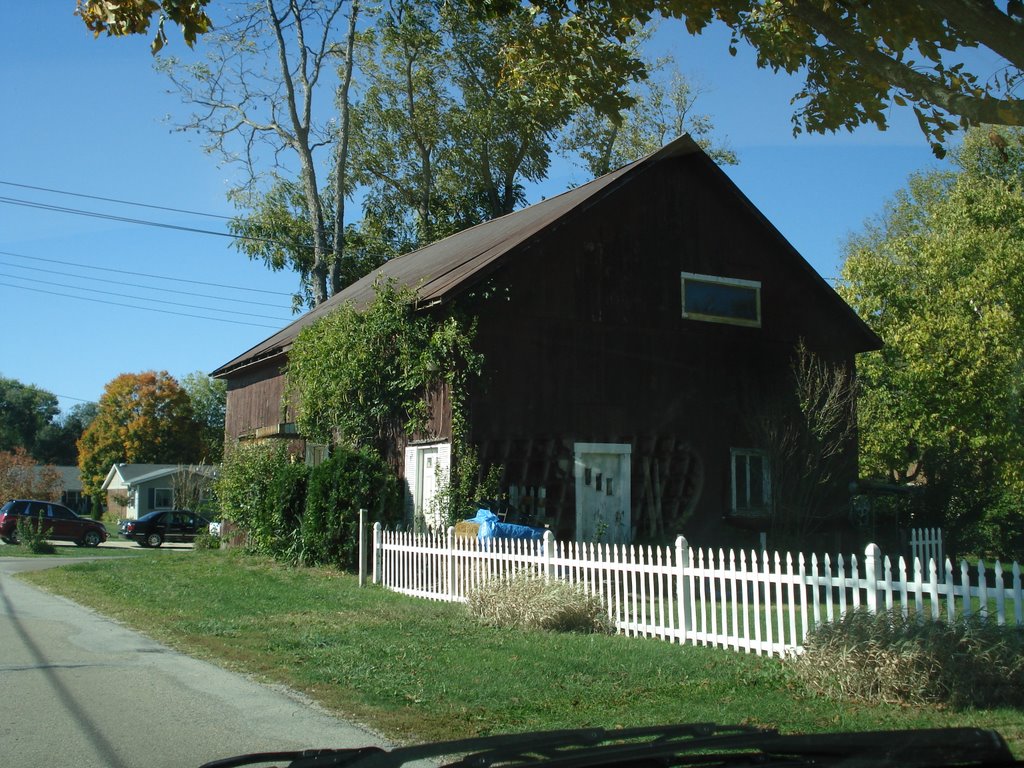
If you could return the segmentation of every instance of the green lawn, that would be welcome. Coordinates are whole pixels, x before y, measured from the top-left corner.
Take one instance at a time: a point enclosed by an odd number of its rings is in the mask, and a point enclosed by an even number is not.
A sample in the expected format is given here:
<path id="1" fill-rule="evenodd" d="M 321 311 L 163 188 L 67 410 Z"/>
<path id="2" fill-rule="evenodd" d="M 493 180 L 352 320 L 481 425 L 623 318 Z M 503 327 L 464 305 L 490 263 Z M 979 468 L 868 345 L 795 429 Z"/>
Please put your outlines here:
<path id="1" fill-rule="evenodd" d="M 47 557 L 51 558 L 62 557 L 86 558 L 101 557 L 121 557 L 138 555 L 148 551 L 141 548 L 137 551 L 134 549 L 114 548 L 102 544 L 98 547 L 80 547 L 70 542 L 51 542 L 55 548 L 55 553 L 46 555 L 32 553 L 27 547 L 18 545 L 9 545 L 0 543 L 0 557 Z"/>
<path id="2" fill-rule="evenodd" d="M 774 726 L 788 732 L 967 725 L 1000 729 L 1020 757 L 1024 755 L 1024 712 L 1011 709 L 968 711 L 853 703 L 813 697 L 792 678 L 785 663 L 778 659 L 620 636 L 590 636 L 500 631 L 482 627 L 469 620 L 462 606 L 411 599 L 373 587 L 360 589 L 354 576 L 322 569 L 292 569 L 239 553 L 211 551 L 169 557 L 110 560 L 27 574 L 23 578 L 93 607 L 182 650 L 301 690 L 335 711 L 362 722 L 397 740 L 433 740 L 491 733 L 591 726 L 632 726 L 674 722 L 710 721 Z"/>

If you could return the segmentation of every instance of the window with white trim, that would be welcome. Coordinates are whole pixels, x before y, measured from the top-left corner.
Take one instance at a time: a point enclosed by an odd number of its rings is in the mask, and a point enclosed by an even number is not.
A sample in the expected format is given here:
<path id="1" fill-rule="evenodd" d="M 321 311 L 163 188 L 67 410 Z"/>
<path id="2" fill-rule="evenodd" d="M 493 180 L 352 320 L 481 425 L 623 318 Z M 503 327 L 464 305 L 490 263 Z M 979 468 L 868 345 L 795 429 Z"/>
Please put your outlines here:
<path id="1" fill-rule="evenodd" d="M 171 488 L 154 488 L 153 509 L 169 509 L 173 507 L 173 492 Z"/>
<path id="2" fill-rule="evenodd" d="M 731 514 L 743 516 L 751 515 L 755 516 L 770 514 L 771 498 L 769 458 L 765 452 L 756 450 L 733 448 L 731 452 Z"/>
<path id="3" fill-rule="evenodd" d="M 761 327 L 761 283 L 757 281 L 681 272 L 682 316 L 687 319 L 755 327 Z"/>

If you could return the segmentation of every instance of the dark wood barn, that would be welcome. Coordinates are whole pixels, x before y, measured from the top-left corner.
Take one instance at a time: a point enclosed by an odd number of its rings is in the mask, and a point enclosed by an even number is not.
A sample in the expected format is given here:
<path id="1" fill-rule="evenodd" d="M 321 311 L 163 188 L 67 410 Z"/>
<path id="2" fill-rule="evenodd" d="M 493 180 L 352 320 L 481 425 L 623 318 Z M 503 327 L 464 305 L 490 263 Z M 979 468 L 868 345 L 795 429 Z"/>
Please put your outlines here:
<path id="1" fill-rule="evenodd" d="M 485 466 L 499 465 L 512 505 L 569 537 L 615 541 L 663 539 L 683 532 L 697 545 L 750 544 L 770 524 L 780 502 L 771 464 L 782 460 L 753 427 L 790 380 L 795 350 L 801 341 L 821 359 L 853 371 L 855 355 L 882 343 L 690 138 L 683 136 L 652 155 L 566 193 L 450 237 L 387 263 L 380 271 L 417 290 L 419 311 L 442 314 L 457 304 L 478 318 L 477 349 L 485 355 L 485 373 L 469 400 L 469 436 Z M 288 347 L 302 328 L 343 301 L 362 306 L 372 299 L 374 274 L 360 280 L 270 338 L 213 372 L 228 382 L 227 439 L 298 437 L 282 402 Z M 433 491 L 434 466 L 450 462 L 450 424 L 442 408 L 436 413 L 432 439 L 399 446 L 414 508 L 422 512 Z M 829 470 L 828 489 L 816 502 L 842 529 L 849 483 L 856 479 L 856 445 L 852 436 Z"/>

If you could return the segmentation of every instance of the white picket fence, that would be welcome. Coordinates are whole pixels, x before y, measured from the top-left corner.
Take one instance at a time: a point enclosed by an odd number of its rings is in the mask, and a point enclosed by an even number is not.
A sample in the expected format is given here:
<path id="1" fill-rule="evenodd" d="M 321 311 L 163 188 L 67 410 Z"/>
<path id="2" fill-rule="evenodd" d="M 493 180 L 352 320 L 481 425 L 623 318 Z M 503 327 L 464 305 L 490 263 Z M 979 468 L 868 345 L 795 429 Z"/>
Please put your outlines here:
<path id="1" fill-rule="evenodd" d="M 455 536 L 452 528 L 445 535 L 388 531 L 376 524 L 373 531 L 373 581 L 391 590 L 426 599 L 465 602 L 470 591 L 494 578 L 508 578 L 523 570 L 581 585 L 588 593 L 599 595 L 618 631 L 626 635 L 654 637 L 673 642 L 724 647 L 749 653 L 787 655 L 800 652 L 808 632 L 821 622 L 835 620 L 851 609 L 900 609 L 904 614 L 952 621 L 959 616 L 980 615 L 1001 624 L 1024 625 L 1020 564 L 970 567 L 964 560 L 960 564 L 899 560 L 894 564 L 872 543 L 861 558 L 830 557 L 691 549 L 684 537 L 678 537 L 674 547 L 615 546 L 556 541 L 549 531 L 542 542 L 500 538 L 486 542 Z"/>
<path id="2" fill-rule="evenodd" d="M 918 559 L 925 563 L 931 560 L 942 563 L 944 559 L 943 536 L 941 528 L 915 528 L 911 530 L 910 541 L 911 557 Z"/>

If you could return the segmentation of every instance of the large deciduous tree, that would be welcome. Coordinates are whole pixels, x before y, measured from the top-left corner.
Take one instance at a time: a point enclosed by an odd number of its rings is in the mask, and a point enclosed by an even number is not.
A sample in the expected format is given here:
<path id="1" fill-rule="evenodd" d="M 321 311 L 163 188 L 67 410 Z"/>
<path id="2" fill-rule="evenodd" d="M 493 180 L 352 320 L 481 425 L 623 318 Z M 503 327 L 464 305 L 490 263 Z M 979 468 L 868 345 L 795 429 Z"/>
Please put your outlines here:
<path id="1" fill-rule="evenodd" d="M 185 101 L 197 110 L 182 127 L 205 135 L 208 150 L 244 167 L 245 182 L 233 195 L 243 208 L 254 208 L 259 215 L 260 181 L 269 174 L 272 184 L 284 181 L 293 200 L 301 200 L 305 242 L 262 236 L 270 228 L 258 215 L 251 225 L 245 216 L 234 224 L 244 253 L 275 268 L 289 267 L 298 272 L 314 303 L 320 303 L 342 288 L 343 248 L 344 199 L 348 192 L 346 180 L 347 105 L 359 4 L 357 0 L 262 0 L 250 3 L 209 37 L 206 60 L 187 66 L 172 58 L 162 64 Z M 325 176 L 332 171 L 337 195 L 324 196 Z M 326 174 L 316 158 L 321 151 L 333 151 Z M 325 119 L 335 101 L 343 118 L 339 124 Z M 345 31 L 342 41 L 336 37 L 338 25 Z M 333 77 L 339 62 L 342 70 L 339 77 Z"/>
<path id="2" fill-rule="evenodd" d="M 181 384 L 189 398 L 200 437 L 202 460 L 207 463 L 217 463 L 223 458 L 227 384 L 224 380 L 214 379 L 198 371 L 184 377 Z"/>
<path id="3" fill-rule="evenodd" d="M 188 393 L 165 371 L 157 372 L 149 371 L 137 374 L 122 374 L 107 384 L 99 402 L 98 414 L 78 442 L 79 463 L 84 491 L 93 497 L 98 494 L 107 473 L 114 463 L 195 463 L 200 459 L 202 451 L 199 432 L 196 428 L 193 409 Z"/>
<path id="4" fill-rule="evenodd" d="M 564 147 L 572 156 L 576 157 L 593 177 L 598 177 L 655 151 L 682 134 L 688 133 L 714 161 L 721 165 L 733 165 L 739 163 L 736 154 L 716 138 L 712 119 L 707 114 L 697 113 L 694 108 L 700 92 L 669 60 L 648 66 L 652 76 L 629 91 L 635 103 L 614 117 L 592 110 L 583 110 L 574 120 L 565 138 Z"/>
<path id="5" fill-rule="evenodd" d="M 917 483 L 925 489 L 932 523 L 944 524 L 966 545 L 983 549 L 1018 540 L 1016 554 L 1023 553 L 1021 505 L 1024 499 L 1024 152 L 1019 131 L 998 132 L 972 131 L 956 155 L 959 171 L 916 174 L 876 222 L 847 244 L 841 293 L 886 344 L 885 348 L 862 357 L 859 367 L 862 394 L 859 404 L 862 470 L 902 483 Z"/>
<path id="6" fill-rule="evenodd" d="M 35 450 L 37 439 L 47 426 L 52 423 L 59 412 L 58 400 L 54 394 L 34 386 L 24 384 L 16 379 L 0 378 L 0 450 L 10 451 L 19 446 L 31 454 Z"/>
<path id="7" fill-rule="evenodd" d="M 1024 70 L 1024 6 L 1017 0 L 892 0 L 886 3 L 863 0 L 597 0 L 580 4 L 565 0 L 540 0 L 531 4 L 545 16 L 604 34 L 605 38 L 622 41 L 633 35 L 636 23 L 645 24 L 657 15 L 685 20 L 687 30 L 695 35 L 714 22 L 724 23 L 732 30 L 731 51 L 743 39 L 757 50 L 757 66 L 804 76 L 804 86 L 793 98 L 795 131 L 825 132 L 870 123 L 886 128 L 890 106 L 910 104 L 937 154 L 951 130 L 981 124 L 1024 126 L 1024 105 L 1018 93 Z M 547 56 L 575 60 L 581 73 L 592 69 L 591 50 L 583 39 L 572 48 L 549 46 Z M 520 7 L 518 0 L 472 0 L 477 7 L 499 13 Z M 963 55 L 976 50 L 1002 61 L 998 64 L 966 65 Z M 532 67 L 532 58 L 510 48 L 514 65 Z M 585 92 L 592 84 L 582 77 L 576 86 Z"/>

